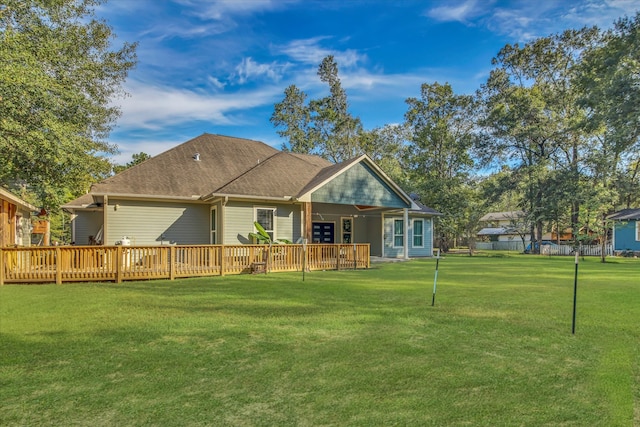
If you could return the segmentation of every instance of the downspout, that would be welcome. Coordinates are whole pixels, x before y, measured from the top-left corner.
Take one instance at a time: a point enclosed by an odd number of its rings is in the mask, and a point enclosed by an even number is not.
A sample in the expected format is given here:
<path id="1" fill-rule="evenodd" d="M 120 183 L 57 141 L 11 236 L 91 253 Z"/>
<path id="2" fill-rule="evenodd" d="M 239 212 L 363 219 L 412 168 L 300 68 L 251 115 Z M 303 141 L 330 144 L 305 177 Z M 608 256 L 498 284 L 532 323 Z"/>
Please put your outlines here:
<path id="1" fill-rule="evenodd" d="M 404 248 L 404 258 L 405 260 L 409 259 L 409 249 L 408 245 L 409 241 L 409 223 L 408 208 L 404 208 L 403 212 L 404 234 L 404 240 L 403 244 Z"/>

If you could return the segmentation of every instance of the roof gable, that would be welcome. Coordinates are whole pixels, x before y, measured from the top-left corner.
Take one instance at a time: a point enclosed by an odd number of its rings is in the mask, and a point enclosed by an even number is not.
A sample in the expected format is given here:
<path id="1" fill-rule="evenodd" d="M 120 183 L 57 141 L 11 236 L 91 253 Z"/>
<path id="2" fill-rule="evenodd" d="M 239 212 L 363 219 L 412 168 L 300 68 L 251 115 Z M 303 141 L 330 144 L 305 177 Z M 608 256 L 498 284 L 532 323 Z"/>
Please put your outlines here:
<path id="1" fill-rule="evenodd" d="M 412 207 L 411 199 L 406 196 L 399 188 L 394 188 L 393 183 L 369 165 L 366 157 L 325 169 L 314 181 L 316 182 L 326 176 L 327 180 L 310 191 L 311 202 L 359 205 L 398 208 L 408 208 Z"/>

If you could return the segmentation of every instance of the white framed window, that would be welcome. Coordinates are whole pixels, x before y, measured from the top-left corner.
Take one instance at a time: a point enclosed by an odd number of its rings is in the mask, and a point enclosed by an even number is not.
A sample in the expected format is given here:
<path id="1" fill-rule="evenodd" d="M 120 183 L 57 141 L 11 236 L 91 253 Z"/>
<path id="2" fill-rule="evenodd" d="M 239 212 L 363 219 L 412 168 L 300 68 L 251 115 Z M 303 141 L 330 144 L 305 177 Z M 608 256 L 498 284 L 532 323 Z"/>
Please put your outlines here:
<path id="1" fill-rule="evenodd" d="M 636 224 L 635 222 L 636 228 L 636 241 L 640 241 L 640 220 L 636 220 Z"/>
<path id="2" fill-rule="evenodd" d="M 213 244 L 217 244 L 217 226 L 218 220 L 217 209 L 215 206 L 211 208 L 210 213 L 210 243 Z"/>
<path id="3" fill-rule="evenodd" d="M 413 219 L 413 247 L 418 248 L 424 248 L 424 219 Z"/>
<path id="4" fill-rule="evenodd" d="M 353 236 L 353 218 L 349 217 L 342 217 L 341 220 L 341 227 L 342 243 L 347 244 L 354 243 Z"/>
<path id="5" fill-rule="evenodd" d="M 394 232 L 393 236 L 394 240 L 393 246 L 396 247 L 403 247 L 404 245 L 404 220 L 399 219 L 395 219 L 394 222 Z"/>
<path id="6" fill-rule="evenodd" d="M 276 223 L 275 219 L 276 215 L 276 207 L 254 207 L 254 221 L 257 221 L 265 230 L 272 240 L 276 239 L 275 238 L 276 232 Z"/>

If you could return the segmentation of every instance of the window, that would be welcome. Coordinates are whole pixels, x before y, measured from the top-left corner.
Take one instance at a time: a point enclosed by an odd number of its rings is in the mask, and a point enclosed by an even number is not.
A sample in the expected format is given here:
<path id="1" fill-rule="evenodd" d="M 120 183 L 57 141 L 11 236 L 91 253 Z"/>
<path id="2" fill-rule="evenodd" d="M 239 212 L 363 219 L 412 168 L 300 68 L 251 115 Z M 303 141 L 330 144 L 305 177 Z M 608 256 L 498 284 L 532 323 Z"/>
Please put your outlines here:
<path id="1" fill-rule="evenodd" d="M 398 219 L 394 220 L 394 247 L 403 247 L 404 245 L 404 227 L 403 220 L 399 220 Z"/>
<path id="2" fill-rule="evenodd" d="M 636 220 L 636 241 L 640 241 L 640 220 Z"/>
<path id="3" fill-rule="evenodd" d="M 424 246 L 423 241 L 423 225 L 424 221 L 421 219 L 414 219 L 413 222 L 413 247 L 422 247 Z"/>
<path id="4" fill-rule="evenodd" d="M 255 208 L 255 219 L 265 230 L 272 240 L 274 240 L 275 232 L 275 216 L 276 208 Z"/>
<path id="5" fill-rule="evenodd" d="M 214 206 L 210 212 L 210 243 L 213 244 L 217 244 L 217 210 Z"/>
<path id="6" fill-rule="evenodd" d="M 348 244 L 353 243 L 353 219 L 351 218 L 342 218 L 341 223 L 342 221 L 342 243 Z"/>

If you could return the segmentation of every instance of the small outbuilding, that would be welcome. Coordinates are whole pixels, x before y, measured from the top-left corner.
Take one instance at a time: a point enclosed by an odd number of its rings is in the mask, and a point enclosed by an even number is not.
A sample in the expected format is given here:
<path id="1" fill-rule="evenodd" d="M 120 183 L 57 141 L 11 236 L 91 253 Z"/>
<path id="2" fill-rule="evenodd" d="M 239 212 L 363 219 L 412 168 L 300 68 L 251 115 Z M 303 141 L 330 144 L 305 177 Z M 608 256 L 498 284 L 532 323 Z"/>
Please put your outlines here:
<path id="1" fill-rule="evenodd" d="M 610 215 L 606 218 L 613 221 L 613 248 L 614 252 L 631 252 L 640 254 L 640 208 L 622 209 Z"/>

